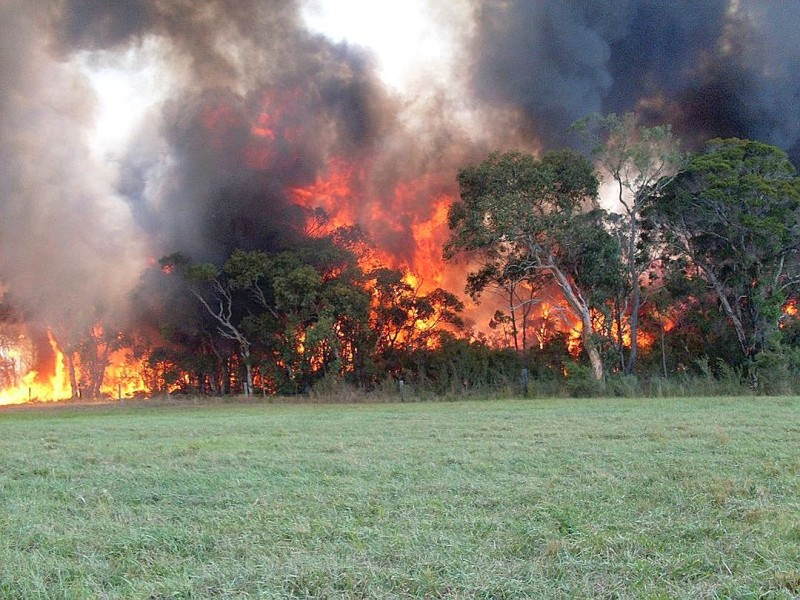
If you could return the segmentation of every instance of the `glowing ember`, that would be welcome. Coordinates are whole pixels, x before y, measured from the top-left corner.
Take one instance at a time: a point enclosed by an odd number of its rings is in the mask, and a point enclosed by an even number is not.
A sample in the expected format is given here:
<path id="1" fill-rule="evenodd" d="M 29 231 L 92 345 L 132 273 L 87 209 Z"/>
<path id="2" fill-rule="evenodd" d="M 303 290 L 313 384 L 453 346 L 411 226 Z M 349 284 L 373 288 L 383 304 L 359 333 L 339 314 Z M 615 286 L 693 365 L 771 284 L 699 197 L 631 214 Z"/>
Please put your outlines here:
<path id="1" fill-rule="evenodd" d="M 252 135 L 263 138 L 267 138 L 271 140 L 275 140 L 275 132 L 272 127 L 272 119 L 269 114 L 265 112 L 259 115 L 256 123 L 251 128 Z"/>

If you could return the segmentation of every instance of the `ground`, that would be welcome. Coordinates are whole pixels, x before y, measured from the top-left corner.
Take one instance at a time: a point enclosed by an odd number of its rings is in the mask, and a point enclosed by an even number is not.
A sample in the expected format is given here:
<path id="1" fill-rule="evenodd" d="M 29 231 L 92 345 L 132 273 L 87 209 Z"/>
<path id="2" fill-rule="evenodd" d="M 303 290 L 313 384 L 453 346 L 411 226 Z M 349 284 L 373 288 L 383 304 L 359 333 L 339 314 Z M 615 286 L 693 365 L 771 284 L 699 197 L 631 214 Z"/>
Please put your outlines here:
<path id="1" fill-rule="evenodd" d="M 193 404 L 62 407 L 0 411 L 0 598 L 418 598 L 734 597 L 795 598 L 800 587 L 800 398 L 697 398 L 693 399 L 520 400 L 358 405 Z"/>

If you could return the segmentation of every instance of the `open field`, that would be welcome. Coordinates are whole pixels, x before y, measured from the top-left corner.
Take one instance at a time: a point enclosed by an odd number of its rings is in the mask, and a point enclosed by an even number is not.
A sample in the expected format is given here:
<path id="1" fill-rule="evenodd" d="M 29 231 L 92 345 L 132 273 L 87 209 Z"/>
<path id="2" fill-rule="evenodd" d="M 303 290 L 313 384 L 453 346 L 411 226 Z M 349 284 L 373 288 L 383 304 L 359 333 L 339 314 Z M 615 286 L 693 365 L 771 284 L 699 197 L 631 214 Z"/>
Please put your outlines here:
<path id="1" fill-rule="evenodd" d="M 800 398 L 737 399 L 567 400 L 361 405 L 227 405 L 174 407 L 74 407 L 0 411 L 0 598 L 377 598 L 440 597 L 463 598 L 704 598 L 796 598 L 800 592 Z"/>

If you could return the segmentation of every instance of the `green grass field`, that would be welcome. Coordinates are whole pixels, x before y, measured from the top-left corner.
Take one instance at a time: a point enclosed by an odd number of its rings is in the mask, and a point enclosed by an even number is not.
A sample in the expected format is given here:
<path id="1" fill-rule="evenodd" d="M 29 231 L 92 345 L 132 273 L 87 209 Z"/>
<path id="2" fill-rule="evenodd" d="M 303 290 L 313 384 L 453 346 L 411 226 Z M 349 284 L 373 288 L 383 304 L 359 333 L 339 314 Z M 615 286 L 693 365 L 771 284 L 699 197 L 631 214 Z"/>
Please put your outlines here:
<path id="1" fill-rule="evenodd" d="M 66 407 L 0 411 L 0 598 L 671 598 L 797 598 L 800 593 L 800 398 L 728 398 L 643 400 L 547 400 L 365 405 L 254 405 Z"/>

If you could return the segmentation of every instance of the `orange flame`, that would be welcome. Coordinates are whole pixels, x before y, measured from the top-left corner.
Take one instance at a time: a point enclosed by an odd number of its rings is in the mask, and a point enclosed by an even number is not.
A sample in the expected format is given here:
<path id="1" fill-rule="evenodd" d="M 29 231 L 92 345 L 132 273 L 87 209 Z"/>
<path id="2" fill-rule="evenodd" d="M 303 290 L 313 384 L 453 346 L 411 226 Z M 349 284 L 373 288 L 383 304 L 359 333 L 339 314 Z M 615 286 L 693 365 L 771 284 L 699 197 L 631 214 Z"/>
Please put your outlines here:
<path id="1" fill-rule="evenodd" d="M 329 219 L 328 225 L 331 231 L 338 227 L 354 224 L 356 221 L 355 216 L 350 210 L 354 194 L 352 190 L 354 182 L 360 175 L 341 160 L 333 159 L 329 163 L 326 172 L 318 176 L 314 184 L 301 188 L 294 188 L 290 190 L 292 198 L 295 203 L 308 209 L 321 208 L 325 211 Z"/>
<path id="2" fill-rule="evenodd" d="M 582 326 L 580 322 L 577 322 L 569 331 L 567 342 L 568 353 L 574 358 L 578 357 L 583 349 L 582 334 Z"/>
<path id="3" fill-rule="evenodd" d="M 47 381 L 43 382 L 39 380 L 37 371 L 32 370 L 25 374 L 18 386 L 0 391 L 0 405 L 24 404 L 30 402 L 53 402 L 67 399 L 71 397 L 71 388 L 64 364 L 64 358 L 51 334 L 48 332 L 49 343 L 55 355 L 55 370 L 53 375 L 49 377 Z"/>
<path id="4" fill-rule="evenodd" d="M 142 375 L 142 366 L 141 361 L 134 361 L 127 351 L 123 349 L 114 352 L 110 355 L 109 364 L 106 369 L 101 390 L 102 395 L 113 398 L 130 398 L 143 393 L 147 388 Z"/>
<path id="5" fill-rule="evenodd" d="M 341 226 L 360 225 L 367 234 L 379 244 L 388 237 L 408 240 L 405 245 L 410 248 L 394 253 L 381 246 L 374 251 L 380 264 L 414 274 L 415 279 L 412 287 L 426 293 L 438 287 L 462 286 L 466 267 L 462 265 L 447 264 L 442 261 L 442 247 L 449 234 L 447 216 L 452 197 L 440 192 L 429 192 L 437 186 L 426 178 L 397 184 L 392 191 L 388 203 L 365 192 L 368 164 L 357 167 L 333 157 L 326 168 L 311 185 L 290 189 L 292 200 L 298 205 L 308 209 L 323 208 L 328 218 L 325 234 Z M 363 265 L 367 271 L 371 265 Z"/>
<path id="6" fill-rule="evenodd" d="M 800 312 L 797 305 L 797 300 L 791 298 L 783 307 L 783 316 L 779 322 L 779 326 L 782 330 L 786 325 L 786 317 L 791 318 L 796 318 Z"/>
<path id="7" fill-rule="evenodd" d="M 49 331 L 48 338 L 54 357 L 54 373 L 48 377 L 43 377 L 35 369 L 22 374 L 18 385 L 0 390 L 0 405 L 23 404 L 33 402 L 55 402 L 69 399 L 73 396 L 73 392 L 66 366 L 65 358 L 52 335 Z M 104 375 L 101 395 L 108 398 L 128 398 L 142 393 L 146 388 L 142 375 L 141 362 L 133 361 L 125 349 L 111 353 Z M 76 356 L 75 365 L 76 371 L 80 374 L 80 362 Z"/>

